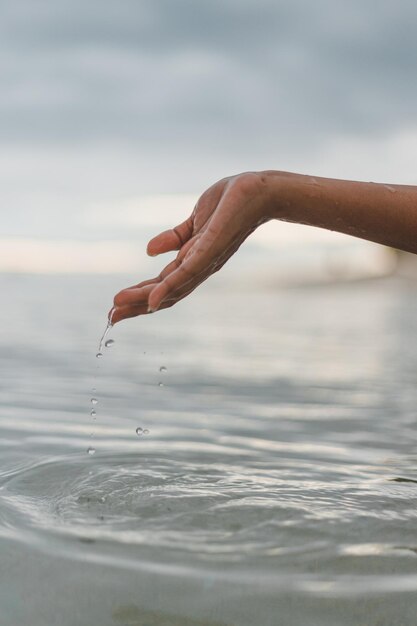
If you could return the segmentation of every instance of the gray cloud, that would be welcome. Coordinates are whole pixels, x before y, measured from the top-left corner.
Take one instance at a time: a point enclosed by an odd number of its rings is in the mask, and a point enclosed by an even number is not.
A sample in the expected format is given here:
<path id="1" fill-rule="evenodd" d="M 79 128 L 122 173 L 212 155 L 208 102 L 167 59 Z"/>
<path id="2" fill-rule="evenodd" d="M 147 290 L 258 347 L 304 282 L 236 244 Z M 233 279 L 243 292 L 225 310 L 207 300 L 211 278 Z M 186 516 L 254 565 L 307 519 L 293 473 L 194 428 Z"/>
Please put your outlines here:
<path id="1" fill-rule="evenodd" d="M 246 169 L 273 167 L 300 169 L 312 165 L 322 174 L 321 159 L 328 142 L 359 137 L 379 145 L 390 135 L 416 127 L 417 5 L 414 0 L 314 0 L 70 0 L 0 0 L 0 198 L 3 235 L 91 238 L 104 236 L 99 226 L 87 228 L 83 216 L 90 205 L 102 202 L 116 207 L 121 196 L 158 192 L 200 192 L 217 178 Z M 372 151 L 352 158 L 360 163 L 353 176 L 366 175 L 381 151 Z M 341 156 L 341 175 L 345 175 L 349 160 Z"/>
<path id="2" fill-rule="evenodd" d="M 29 0 L 0 4 L 0 136 L 4 142 L 35 143 L 112 141 L 132 145 L 170 145 L 172 149 L 196 146 L 211 151 L 253 150 L 260 154 L 269 153 L 278 141 L 287 147 L 319 142 L 331 134 L 379 134 L 415 123 L 417 40 L 414 33 L 417 20 L 417 4 L 410 0 L 400 2 L 361 0 L 272 1 L 266 0 L 212 0 L 200 3 L 193 0 L 126 0 L 122 2 Z"/>

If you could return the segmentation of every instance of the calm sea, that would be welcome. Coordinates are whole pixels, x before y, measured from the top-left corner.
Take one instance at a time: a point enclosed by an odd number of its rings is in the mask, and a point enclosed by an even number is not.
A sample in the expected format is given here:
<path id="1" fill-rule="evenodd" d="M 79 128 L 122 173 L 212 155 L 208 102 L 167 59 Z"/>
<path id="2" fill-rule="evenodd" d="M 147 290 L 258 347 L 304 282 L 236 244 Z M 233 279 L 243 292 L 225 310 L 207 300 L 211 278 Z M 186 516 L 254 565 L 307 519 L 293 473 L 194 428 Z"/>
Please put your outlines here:
<path id="1" fill-rule="evenodd" d="M 122 278 L 15 276 L 0 276 L 2 299 L 0 333 L 0 626 L 385 626 L 416 624 L 417 604 L 417 283 L 392 280 L 263 291 L 252 287 L 236 290 L 209 283 L 173 309 L 119 324 L 110 335 L 115 342 L 99 360 L 94 357 L 114 292 L 130 282 Z"/>

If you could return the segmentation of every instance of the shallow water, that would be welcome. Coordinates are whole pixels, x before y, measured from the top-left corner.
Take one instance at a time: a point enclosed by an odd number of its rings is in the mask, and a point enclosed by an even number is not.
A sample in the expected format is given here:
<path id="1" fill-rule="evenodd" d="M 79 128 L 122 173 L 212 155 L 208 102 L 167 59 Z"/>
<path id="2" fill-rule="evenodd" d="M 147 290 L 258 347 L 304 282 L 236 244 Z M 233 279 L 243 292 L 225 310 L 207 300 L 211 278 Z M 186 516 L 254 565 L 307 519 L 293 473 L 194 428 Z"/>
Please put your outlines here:
<path id="1" fill-rule="evenodd" d="M 109 334 L 116 343 L 97 361 L 97 343 L 112 296 L 126 281 L 93 277 L 1 277 L 0 286 L 8 301 L 1 311 L 0 450 L 0 626 L 88 626 L 92 625 L 171 626 L 379 625 L 414 624 L 417 607 L 417 460 L 416 450 L 417 362 L 416 284 L 392 280 L 272 291 L 235 292 L 210 284 L 173 309 L 119 325 Z M 98 399 L 96 420 L 90 416 L 92 395 Z M 92 445 L 97 452 L 91 456 L 85 452 Z M 137 427 L 150 431 L 138 437 Z"/>

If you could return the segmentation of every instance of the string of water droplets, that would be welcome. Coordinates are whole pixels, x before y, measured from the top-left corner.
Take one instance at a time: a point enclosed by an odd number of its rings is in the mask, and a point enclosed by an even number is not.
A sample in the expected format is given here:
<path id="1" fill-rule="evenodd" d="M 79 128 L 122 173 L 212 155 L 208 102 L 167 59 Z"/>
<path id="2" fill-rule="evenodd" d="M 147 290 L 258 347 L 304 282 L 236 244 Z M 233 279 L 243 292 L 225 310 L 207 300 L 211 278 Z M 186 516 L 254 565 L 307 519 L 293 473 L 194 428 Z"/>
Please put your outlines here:
<path id="1" fill-rule="evenodd" d="M 112 320 L 114 309 L 112 309 L 109 315 L 108 321 L 105 329 L 100 339 L 99 344 L 98 351 L 96 355 L 97 360 L 103 356 L 103 347 L 108 348 L 112 346 L 115 342 L 111 339 L 105 340 L 108 334 L 113 326 Z M 95 422 L 97 417 L 97 409 L 98 399 L 94 396 L 90 398 L 91 407 L 90 414 L 92 418 L 93 422 Z M 87 454 L 91 455 L 95 454 L 96 450 L 94 446 L 90 445 L 87 449 Z M 95 394 L 96 392 L 96 387 L 92 387 L 92 393 Z M 94 437 L 94 432 L 92 432 L 90 437 Z M 97 365 L 97 369 L 100 367 Z"/>
<path id="2" fill-rule="evenodd" d="M 112 309 L 109 315 L 108 322 L 99 342 L 98 352 L 96 354 L 96 358 L 99 359 L 103 357 L 103 345 L 105 348 L 109 348 L 116 342 L 112 339 L 106 339 L 113 325 L 112 320 L 114 309 Z M 91 408 L 90 415 L 95 423 L 97 416 L 97 408 L 98 400 L 95 395 L 90 398 Z M 147 428 L 137 427 L 135 432 L 139 436 L 148 435 L 150 431 Z M 91 444 L 87 449 L 87 453 L 90 455 L 95 455 L 96 449 Z M 167 370 L 166 366 L 159 366 L 159 373 L 164 374 Z M 158 383 L 158 387 L 163 387 L 164 384 L 161 379 Z M 92 387 L 92 393 L 96 395 L 96 387 Z M 94 432 L 92 432 L 90 437 L 94 437 Z M 99 369 L 99 365 L 97 365 L 97 369 Z"/>

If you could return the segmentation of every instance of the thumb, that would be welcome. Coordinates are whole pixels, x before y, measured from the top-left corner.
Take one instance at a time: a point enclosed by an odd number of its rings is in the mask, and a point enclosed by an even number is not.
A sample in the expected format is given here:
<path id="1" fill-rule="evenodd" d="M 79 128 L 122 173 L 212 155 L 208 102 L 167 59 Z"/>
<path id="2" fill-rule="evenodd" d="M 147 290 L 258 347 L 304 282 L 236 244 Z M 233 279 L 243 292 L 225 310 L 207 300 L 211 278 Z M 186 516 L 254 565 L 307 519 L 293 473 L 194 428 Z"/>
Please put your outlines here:
<path id="1" fill-rule="evenodd" d="M 147 254 L 151 256 L 155 256 L 169 251 L 178 250 L 191 238 L 193 231 L 193 221 L 191 217 L 189 218 L 174 228 L 164 231 L 149 241 L 147 248 Z"/>

